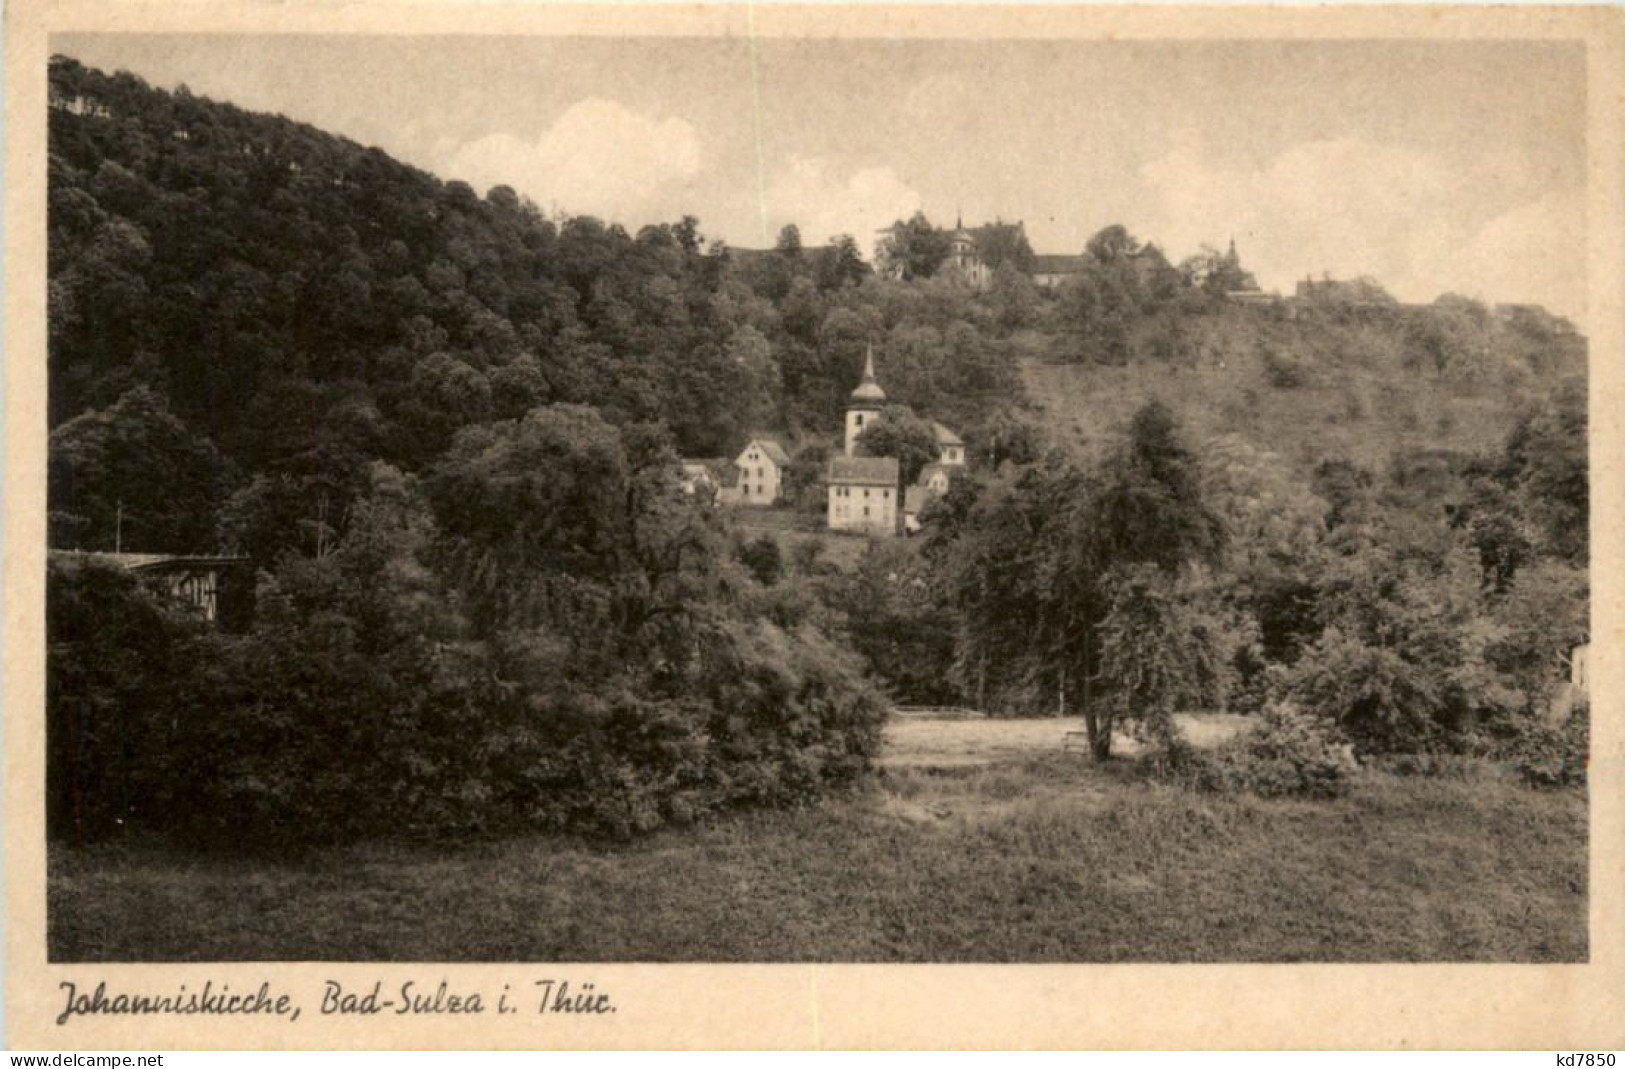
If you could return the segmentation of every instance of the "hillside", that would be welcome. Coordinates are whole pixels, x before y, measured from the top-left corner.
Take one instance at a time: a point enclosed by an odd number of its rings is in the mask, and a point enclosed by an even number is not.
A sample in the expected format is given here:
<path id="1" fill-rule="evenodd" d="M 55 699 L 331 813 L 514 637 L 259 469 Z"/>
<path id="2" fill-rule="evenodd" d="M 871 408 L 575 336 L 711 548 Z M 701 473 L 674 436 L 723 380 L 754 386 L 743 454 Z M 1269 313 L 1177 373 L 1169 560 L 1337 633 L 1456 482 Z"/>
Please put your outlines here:
<path id="1" fill-rule="evenodd" d="M 1140 359 L 1124 366 L 1055 360 L 1068 341 L 1061 330 L 1031 331 L 1020 338 L 1023 378 L 1034 420 L 1061 442 L 1094 449 L 1109 439 L 1140 404 L 1156 399 L 1171 407 L 1196 442 L 1232 435 L 1280 455 L 1305 474 L 1327 458 L 1347 459 L 1372 472 L 1385 471 L 1395 454 L 1443 450 L 1466 457 L 1499 450 L 1521 413 L 1565 377 L 1585 374 L 1585 343 L 1566 323 L 1532 309 L 1488 309 L 1448 297 L 1435 307 L 1344 310 L 1300 306 L 1290 313 L 1266 306 L 1231 306 L 1178 318 L 1182 356 L 1171 360 Z"/>

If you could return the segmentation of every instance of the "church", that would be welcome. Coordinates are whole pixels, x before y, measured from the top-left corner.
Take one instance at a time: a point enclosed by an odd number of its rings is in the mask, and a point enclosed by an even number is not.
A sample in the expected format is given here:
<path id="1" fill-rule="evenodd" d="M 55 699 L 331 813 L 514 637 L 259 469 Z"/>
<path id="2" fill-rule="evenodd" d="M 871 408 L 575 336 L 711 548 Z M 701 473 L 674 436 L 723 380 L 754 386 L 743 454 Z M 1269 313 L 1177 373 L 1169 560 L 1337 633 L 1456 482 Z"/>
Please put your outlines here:
<path id="1" fill-rule="evenodd" d="M 951 472 L 965 465 L 965 444 L 955 432 L 939 422 L 931 423 L 940 459 L 922 469 L 919 483 L 904 490 L 900 485 L 900 467 L 896 458 L 857 456 L 858 437 L 882 412 L 888 400 L 875 375 L 872 347 L 866 355 L 865 368 L 859 385 L 853 390 L 846 409 L 843 454 L 830 460 L 827 473 L 828 495 L 828 529 L 888 537 L 919 530 L 918 511 L 949 488 Z"/>

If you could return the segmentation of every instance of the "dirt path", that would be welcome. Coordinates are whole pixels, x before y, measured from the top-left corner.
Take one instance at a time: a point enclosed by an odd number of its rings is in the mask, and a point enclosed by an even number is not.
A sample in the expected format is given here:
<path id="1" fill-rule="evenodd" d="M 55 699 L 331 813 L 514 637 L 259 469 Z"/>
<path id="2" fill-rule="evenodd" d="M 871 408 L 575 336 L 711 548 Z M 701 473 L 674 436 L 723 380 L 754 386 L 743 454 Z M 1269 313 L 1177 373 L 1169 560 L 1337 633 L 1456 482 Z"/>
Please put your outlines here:
<path id="1" fill-rule="evenodd" d="M 1068 732 L 1082 732 L 1082 722 L 1076 718 L 1002 719 L 907 719 L 894 717 L 886 726 L 882 765 L 886 767 L 962 767 L 994 764 L 1067 749 L 1083 752 L 1087 746 L 1082 736 L 1068 738 Z M 1181 714 L 1175 718 L 1187 739 L 1195 746 L 1211 747 L 1245 729 L 1249 718 L 1222 714 Z M 1127 755 L 1138 748 L 1132 739 L 1120 734 L 1114 742 L 1114 749 Z"/>

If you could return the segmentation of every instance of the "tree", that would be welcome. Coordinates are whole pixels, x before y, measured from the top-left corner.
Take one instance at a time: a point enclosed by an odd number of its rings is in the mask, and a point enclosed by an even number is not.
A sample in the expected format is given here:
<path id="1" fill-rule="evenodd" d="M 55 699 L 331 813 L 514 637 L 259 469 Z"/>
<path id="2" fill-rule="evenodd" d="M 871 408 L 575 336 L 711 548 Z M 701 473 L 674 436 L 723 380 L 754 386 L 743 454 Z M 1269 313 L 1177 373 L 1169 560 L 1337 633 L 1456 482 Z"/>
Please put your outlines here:
<path id="1" fill-rule="evenodd" d="M 914 485 L 924 466 L 937 460 L 939 452 L 934 431 L 930 423 L 918 417 L 906 406 L 891 405 L 884 409 L 881 414 L 868 424 L 857 439 L 857 449 L 862 456 L 891 457 L 898 459 L 902 486 Z"/>
<path id="2" fill-rule="evenodd" d="M 87 412 L 59 426 L 50 436 L 48 490 L 52 544 L 67 548 L 172 553 L 209 553 L 217 549 L 216 512 L 225 494 L 225 464 L 210 442 L 193 434 L 170 410 L 164 397 L 147 387 L 136 387 L 105 410 Z"/>
<path id="3" fill-rule="evenodd" d="M 770 586 L 778 582 L 783 573 L 783 559 L 778 541 L 770 535 L 762 535 L 741 546 L 736 555 L 760 584 Z"/>
<path id="4" fill-rule="evenodd" d="M 1218 564 L 1228 536 L 1222 519 L 1211 508 L 1203 493 L 1201 465 L 1186 444 L 1171 412 L 1159 401 L 1144 404 L 1130 420 L 1125 441 L 1107 466 L 1094 529 L 1108 560 L 1114 563 L 1148 563 L 1171 575 L 1192 563 Z"/>
<path id="5" fill-rule="evenodd" d="M 1549 552 L 1573 564 L 1585 565 L 1589 550 L 1589 463 L 1585 383 L 1575 378 L 1554 389 L 1544 402 L 1515 428 L 1507 446 L 1508 460 L 1517 470 L 1516 480 L 1528 514 L 1542 534 Z"/>
<path id="6" fill-rule="evenodd" d="M 1107 610 L 1100 624 L 1101 646 L 1098 681 L 1105 694 L 1104 710 L 1090 729 L 1091 745 L 1097 754 L 1108 748 L 1110 735 L 1118 719 L 1126 720 L 1139 735 L 1166 749 L 1178 744 L 1178 732 L 1171 715 L 1177 710 L 1216 703 L 1220 696 L 1221 661 L 1212 633 L 1203 626 L 1167 575 L 1143 563 L 1116 569 L 1103 580 Z"/>
<path id="7" fill-rule="evenodd" d="M 1085 253 L 1101 264 L 1109 264 L 1137 252 L 1140 248 L 1140 242 L 1130 234 L 1126 228 L 1120 224 L 1113 224 L 1100 230 L 1089 239 L 1085 248 Z"/>
<path id="8" fill-rule="evenodd" d="M 979 228 L 976 235 L 978 256 L 990 268 L 996 271 L 1007 265 L 1016 271 L 1025 275 L 1030 274 L 1035 260 L 1035 255 L 1021 224 L 1010 224 L 997 220 L 991 224 Z"/>
<path id="9" fill-rule="evenodd" d="M 951 253 L 951 237 L 948 232 L 936 228 L 922 212 L 918 211 L 906 221 L 900 220 L 895 222 L 877 251 L 878 259 L 905 280 L 931 278 Z"/>
<path id="10" fill-rule="evenodd" d="M 995 268 L 991 290 L 991 297 L 996 307 L 999 325 L 1007 330 L 1015 330 L 1030 326 L 1035 322 L 1040 305 L 1040 296 L 1036 285 L 1029 274 L 1022 271 L 1013 262 L 1006 262 Z"/>
<path id="11" fill-rule="evenodd" d="M 856 240 L 850 235 L 842 234 L 833 238 L 829 247 L 819 261 L 818 282 L 820 289 L 827 291 L 861 283 L 870 273 L 870 268 L 864 261 Z"/>
<path id="12" fill-rule="evenodd" d="M 799 229 L 794 223 L 784 225 L 779 233 L 775 245 L 775 251 L 788 259 L 795 260 L 801 256 L 803 248 L 801 235 Z"/>

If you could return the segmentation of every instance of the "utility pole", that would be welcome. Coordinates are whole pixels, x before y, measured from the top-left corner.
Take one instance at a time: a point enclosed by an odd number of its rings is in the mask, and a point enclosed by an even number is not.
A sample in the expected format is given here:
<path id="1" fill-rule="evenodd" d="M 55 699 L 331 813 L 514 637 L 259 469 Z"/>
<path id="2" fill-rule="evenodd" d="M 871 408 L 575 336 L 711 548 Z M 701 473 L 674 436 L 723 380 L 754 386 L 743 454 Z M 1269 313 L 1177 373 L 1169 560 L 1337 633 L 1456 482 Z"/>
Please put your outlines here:
<path id="1" fill-rule="evenodd" d="M 118 499 L 116 509 L 115 544 L 115 553 L 122 553 L 122 500 Z"/>

